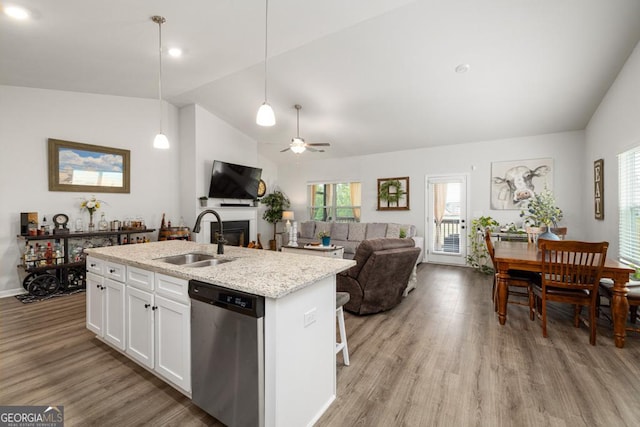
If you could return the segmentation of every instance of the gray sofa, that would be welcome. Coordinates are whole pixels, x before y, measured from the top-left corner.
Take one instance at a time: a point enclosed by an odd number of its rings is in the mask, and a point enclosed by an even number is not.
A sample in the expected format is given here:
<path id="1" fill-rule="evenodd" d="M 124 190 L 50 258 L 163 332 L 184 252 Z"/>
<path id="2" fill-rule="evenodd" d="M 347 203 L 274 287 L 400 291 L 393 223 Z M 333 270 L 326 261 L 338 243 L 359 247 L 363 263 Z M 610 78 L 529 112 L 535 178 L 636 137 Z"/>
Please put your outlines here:
<path id="1" fill-rule="evenodd" d="M 331 237 L 331 244 L 344 247 L 344 259 L 353 259 L 357 249 L 362 241 L 380 238 L 399 238 L 401 230 L 405 230 L 406 238 L 412 238 L 415 242 L 415 246 L 421 249 L 418 259 L 418 263 L 422 261 L 423 246 L 424 239 L 416 236 L 416 227 L 413 225 L 406 225 L 394 223 L 342 223 L 315 221 L 306 221 L 298 224 L 298 243 L 300 247 L 306 244 L 320 242 L 320 238 L 317 236 L 320 231 L 328 231 Z M 283 242 L 285 245 L 288 240 L 288 235 L 285 234 Z"/>

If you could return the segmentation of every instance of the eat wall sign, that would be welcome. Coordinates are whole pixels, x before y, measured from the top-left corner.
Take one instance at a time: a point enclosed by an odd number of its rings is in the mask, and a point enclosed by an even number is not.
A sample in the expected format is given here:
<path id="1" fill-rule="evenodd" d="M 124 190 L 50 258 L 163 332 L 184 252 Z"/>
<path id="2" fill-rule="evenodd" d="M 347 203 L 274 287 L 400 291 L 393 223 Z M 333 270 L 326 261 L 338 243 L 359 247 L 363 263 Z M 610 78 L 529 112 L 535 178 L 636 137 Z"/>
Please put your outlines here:
<path id="1" fill-rule="evenodd" d="M 594 203 L 595 219 L 600 220 L 604 220 L 604 159 L 599 159 L 594 162 Z"/>

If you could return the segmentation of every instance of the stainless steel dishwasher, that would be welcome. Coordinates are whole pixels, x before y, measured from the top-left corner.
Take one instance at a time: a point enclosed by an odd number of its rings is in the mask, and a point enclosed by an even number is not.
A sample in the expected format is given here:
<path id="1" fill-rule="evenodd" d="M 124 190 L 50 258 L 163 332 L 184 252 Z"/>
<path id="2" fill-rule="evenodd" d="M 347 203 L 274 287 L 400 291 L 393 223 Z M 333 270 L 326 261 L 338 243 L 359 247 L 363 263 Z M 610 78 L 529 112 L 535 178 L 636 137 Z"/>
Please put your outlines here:
<path id="1" fill-rule="evenodd" d="M 189 295 L 192 301 L 191 308 L 191 359 L 192 399 L 195 404 L 217 419 L 230 427 L 250 426 L 264 426 L 264 297 L 228 289 L 191 279 L 189 283 Z"/>

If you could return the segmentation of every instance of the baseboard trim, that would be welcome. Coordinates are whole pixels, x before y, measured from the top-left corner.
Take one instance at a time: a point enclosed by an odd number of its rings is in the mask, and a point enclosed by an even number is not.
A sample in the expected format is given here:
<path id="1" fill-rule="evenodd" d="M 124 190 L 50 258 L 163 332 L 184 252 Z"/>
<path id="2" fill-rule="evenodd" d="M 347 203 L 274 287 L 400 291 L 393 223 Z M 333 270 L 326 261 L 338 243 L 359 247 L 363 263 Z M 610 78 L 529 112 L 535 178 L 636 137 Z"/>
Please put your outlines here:
<path id="1" fill-rule="evenodd" d="M 8 290 L 2 291 L 0 291 L 0 298 L 4 298 L 11 297 L 22 294 L 26 294 L 27 292 L 25 289 L 21 288 L 17 288 Z"/>

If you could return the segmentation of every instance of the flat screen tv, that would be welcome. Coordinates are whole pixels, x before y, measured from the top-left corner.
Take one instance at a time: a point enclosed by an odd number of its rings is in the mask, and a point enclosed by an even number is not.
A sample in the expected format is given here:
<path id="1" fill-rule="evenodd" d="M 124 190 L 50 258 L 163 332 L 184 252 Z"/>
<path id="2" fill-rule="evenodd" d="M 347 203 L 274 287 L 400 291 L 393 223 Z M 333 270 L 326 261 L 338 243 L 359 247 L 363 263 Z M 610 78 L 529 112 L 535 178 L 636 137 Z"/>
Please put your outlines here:
<path id="1" fill-rule="evenodd" d="M 256 199 L 260 180 L 262 169 L 215 160 L 213 166 L 209 192 L 209 198 L 215 198 L 248 199 Z"/>

